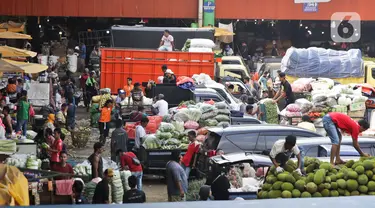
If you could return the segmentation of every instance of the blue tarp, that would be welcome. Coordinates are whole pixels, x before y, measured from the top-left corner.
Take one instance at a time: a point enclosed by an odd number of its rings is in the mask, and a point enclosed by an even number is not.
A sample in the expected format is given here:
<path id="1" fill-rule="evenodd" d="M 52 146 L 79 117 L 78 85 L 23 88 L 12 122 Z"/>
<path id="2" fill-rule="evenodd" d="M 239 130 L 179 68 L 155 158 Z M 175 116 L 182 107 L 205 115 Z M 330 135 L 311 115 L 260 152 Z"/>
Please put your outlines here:
<path id="1" fill-rule="evenodd" d="M 302 78 L 308 78 L 312 77 L 315 78 L 319 77 L 332 78 L 363 77 L 364 75 L 364 71 L 362 65 L 363 64 L 361 51 L 358 49 L 352 49 L 348 51 L 339 51 L 335 50 L 312 47 L 307 49 L 298 49 L 292 47 L 287 50 L 286 54 L 283 58 L 281 64 L 281 70 L 288 75 L 297 77 Z"/>

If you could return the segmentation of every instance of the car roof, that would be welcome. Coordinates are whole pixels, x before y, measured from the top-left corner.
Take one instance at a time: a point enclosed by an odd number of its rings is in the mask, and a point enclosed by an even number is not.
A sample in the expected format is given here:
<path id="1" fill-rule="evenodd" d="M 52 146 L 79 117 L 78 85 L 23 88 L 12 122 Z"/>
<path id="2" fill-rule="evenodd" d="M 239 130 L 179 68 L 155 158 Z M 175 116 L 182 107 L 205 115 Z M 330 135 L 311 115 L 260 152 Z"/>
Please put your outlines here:
<path id="1" fill-rule="evenodd" d="M 202 93 L 205 92 L 217 94 L 216 90 L 210 88 L 200 87 L 199 88 L 195 88 L 194 92 L 198 93 Z"/>
<path id="2" fill-rule="evenodd" d="M 231 126 L 224 128 L 212 127 L 214 128 L 209 128 L 209 131 L 219 134 L 226 133 L 230 133 L 255 131 L 259 132 L 260 131 L 270 131 L 268 130 L 276 131 L 280 130 L 284 131 L 291 130 L 296 131 L 296 130 L 308 132 L 308 130 L 299 127 L 293 126 L 280 125 L 266 124 L 248 124 L 250 125 Z"/>
<path id="3" fill-rule="evenodd" d="M 272 161 L 271 160 L 268 156 L 264 155 L 248 153 L 244 152 L 239 152 L 237 153 L 231 153 L 223 155 L 217 156 L 212 157 L 210 158 L 214 163 L 222 165 L 223 164 L 231 164 L 241 162 L 249 161 L 251 160 L 254 164 L 256 166 L 270 166 L 272 165 Z"/>
<path id="4" fill-rule="evenodd" d="M 360 156 L 360 154 L 358 152 L 353 146 L 349 145 L 340 145 L 340 155 Z M 326 150 L 329 154 L 331 153 L 331 149 L 332 145 L 321 145 L 319 146 Z"/>
<path id="5" fill-rule="evenodd" d="M 210 83 L 207 83 L 203 85 L 206 86 L 208 88 L 214 88 L 225 89 L 225 86 L 224 85 L 220 83 L 215 83 L 217 82 L 213 83 L 214 82 Z"/>
<path id="6" fill-rule="evenodd" d="M 340 157 L 342 160 L 347 161 L 351 160 L 356 161 L 360 160 L 360 157 L 354 156 L 340 156 Z M 322 162 L 330 162 L 330 157 L 313 157 L 321 161 Z M 296 161 L 299 159 L 297 158 L 291 158 L 291 160 Z"/>
<path id="7" fill-rule="evenodd" d="M 223 64 L 225 65 L 220 65 L 220 69 L 225 69 L 223 70 L 228 69 L 234 69 L 243 70 L 247 68 L 243 65 L 229 64 Z"/>
<path id="8" fill-rule="evenodd" d="M 309 138 L 305 138 L 301 137 L 303 138 L 297 138 L 297 144 L 298 146 L 313 145 L 318 145 L 331 144 L 331 139 L 330 141 L 329 137 L 317 137 L 313 139 Z M 367 142 L 370 143 L 375 143 L 375 139 L 370 137 L 359 137 L 358 141 L 361 143 Z M 352 142 L 352 138 L 349 136 L 343 136 L 342 139 L 342 143 L 348 143 Z"/>
<path id="9" fill-rule="evenodd" d="M 223 60 L 242 60 L 242 57 L 238 56 L 224 56 L 220 58 Z"/>

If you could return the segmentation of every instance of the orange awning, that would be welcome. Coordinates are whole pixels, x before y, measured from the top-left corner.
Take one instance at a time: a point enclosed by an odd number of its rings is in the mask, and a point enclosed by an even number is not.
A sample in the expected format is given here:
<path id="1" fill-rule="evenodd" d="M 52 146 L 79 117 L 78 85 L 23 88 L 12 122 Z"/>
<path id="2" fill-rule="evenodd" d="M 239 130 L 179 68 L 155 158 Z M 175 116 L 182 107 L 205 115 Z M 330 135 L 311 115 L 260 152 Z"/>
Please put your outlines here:
<path id="1" fill-rule="evenodd" d="M 6 46 L 0 46 L 0 54 L 2 54 L 2 57 L 6 58 L 23 57 L 34 57 L 38 54 L 36 52 L 20 49 L 12 47 Z"/>
<path id="2" fill-rule="evenodd" d="M 9 22 L 1 23 L 0 26 L 0 32 L 10 31 L 11 32 L 23 32 L 25 27 L 25 23 L 18 23 L 11 21 L 7 21 Z"/>

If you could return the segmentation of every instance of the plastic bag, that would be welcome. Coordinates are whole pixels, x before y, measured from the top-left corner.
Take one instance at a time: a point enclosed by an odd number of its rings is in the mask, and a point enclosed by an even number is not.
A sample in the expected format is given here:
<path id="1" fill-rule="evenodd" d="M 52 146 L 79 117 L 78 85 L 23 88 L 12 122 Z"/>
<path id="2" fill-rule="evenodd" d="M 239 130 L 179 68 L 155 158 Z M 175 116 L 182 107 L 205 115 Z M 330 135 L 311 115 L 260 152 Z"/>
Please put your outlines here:
<path id="1" fill-rule="evenodd" d="M 178 111 L 174 116 L 174 120 L 178 121 L 185 122 L 189 120 L 188 111 L 188 109 L 182 109 Z"/>
<path id="2" fill-rule="evenodd" d="M 222 121 L 230 122 L 230 117 L 225 115 L 218 115 L 214 118 L 219 122 L 224 122 Z"/>
<path id="3" fill-rule="evenodd" d="M 313 103 L 323 102 L 323 101 L 327 100 L 327 96 L 324 94 L 318 94 L 316 95 L 315 95 L 312 97 Z"/>
<path id="4" fill-rule="evenodd" d="M 216 125 L 219 127 L 223 127 L 224 128 L 229 127 L 230 123 L 225 121 L 224 122 L 220 122 Z"/>
<path id="5" fill-rule="evenodd" d="M 286 111 L 286 114 L 284 114 L 288 117 L 301 117 L 302 115 L 302 113 L 300 112 L 294 112 Z"/>
<path id="6" fill-rule="evenodd" d="M 292 112 L 300 112 L 301 110 L 299 105 L 297 104 L 290 104 L 286 107 L 287 111 Z"/>
<path id="7" fill-rule="evenodd" d="M 353 98 L 353 102 L 351 103 L 363 103 L 367 101 L 369 99 L 367 97 L 363 96 L 357 96 Z"/>
<path id="8" fill-rule="evenodd" d="M 165 132 L 171 132 L 175 130 L 175 128 L 173 124 L 164 122 L 161 122 L 159 129 L 160 131 Z"/>
<path id="9" fill-rule="evenodd" d="M 342 97 L 339 97 L 338 101 L 338 105 L 344 106 L 348 106 L 349 105 L 352 103 L 351 99 L 344 96 L 340 96 Z"/>
<path id="10" fill-rule="evenodd" d="M 219 116 L 220 115 L 225 115 L 230 116 L 231 113 L 229 109 L 219 109 L 217 111 Z"/>
<path id="11" fill-rule="evenodd" d="M 218 123 L 218 121 L 214 119 L 207 119 L 205 122 L 206 126 L 211 126 L 209 127 L 216 126 Z"/>
<path id="12" fill-rule="evenodd" d="M 212 105 L 203 103 L 200 107 L 200 109 L 203 114 L 207 112 L 209 112 L 215 110 L 215 107 Z"/>
<path id="13" fill-rule="evenodd" d="M 163 143 L 163 145 L 174 145 L 178 146 L 182 143 L 180 141 L 174 138 L 170 138 L 172 139 L 165 140 Z"/>
<path id="14" fill-rule="evenodd" d="M 157 137 L 153 134 L 149 134 L 151 135 L 147 135 L 144 137 L 144 141 L 142 145 L 146 148 L 144 149 L 159 149 L 160 147 L 160 140 L 156 138 Z"/>
<path id="15" fill-rule="evenodd" d="M 164 115 L 162 119 L 162 122 L 170 123 L 172 119 L 172 115 L 168 114 L 166 115 Z"/>
<path id="16" fill-rule="evenodd" d="M 172 133 L 168 132 L 162 132 L 158 130 L 155 135 L 157 139 L 162 140 L 166 140 L 172 138 Z"/>
<path id="17" fill-rule="evenodd" d="M 219 103 L 215 103 L 215 107 L 218 109 L 228 109 L 228 105 L 226 103 L 222 102 L 217 102 Z"/>
<path id="18" fill-rule="evenodd" d="M 215 110 L 202 114 L 201 119 L 205 120 L 207 119 L 211 119 L 218 115 L 218 110 Z"/>
<path id="19" fill-rule="evenodd" d="M 329 97 L 326 101 L 326 105 L 330 107 L 332 107 L 336 105 L 337 105 L 337 103 L 336 99 Z"/>
<path id="20" fill-rule="evenodd" d="M 208 132 L 207 128 L 203 127 L 203 128 L 198 129 L 198 132 L 197 130 L 198 135 L 206 135 Z"/>
<path id="21" fill-rule="evenodd" d="M 185 129 L 194 129 L 195 130 L 199 128 L 199 124 L 197 122 L 193 121 L 186 121 L 184 125 Z"/>
<path id="22" fill-rule="evenodd" d="M 185 128 L 184 127 L 184 122 L 180 121 L 172 121 L 172 125 L 174 125 L 176 131 L 180 132 L 180 133 L 184 132 Z"/>
<path id="23" fill-rule="evenodd" d="M 202 112 L 198 109 L 193 108 L 189 108 L 187 112 L 187 113 L 189 120 L 196 121 L 196 122 L 199 121 L 199 120 L 201 117 L 202 116 Z"/>

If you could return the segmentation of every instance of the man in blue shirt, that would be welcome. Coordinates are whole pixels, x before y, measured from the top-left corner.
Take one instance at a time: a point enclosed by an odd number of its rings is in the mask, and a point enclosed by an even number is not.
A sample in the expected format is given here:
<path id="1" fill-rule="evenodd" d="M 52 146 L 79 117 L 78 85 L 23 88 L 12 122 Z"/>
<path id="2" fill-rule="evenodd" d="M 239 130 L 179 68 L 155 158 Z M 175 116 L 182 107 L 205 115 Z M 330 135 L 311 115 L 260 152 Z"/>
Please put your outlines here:
<path id="1" fill-rule="evenodd" d="M 186 195 L 188 187 L 188 184 L 187 177 L 184 170 L 181 166 L 177 161 L 179 161 L 179 154 L 175 153 L 172 153 L 172 160 L 167 163 L 166 167 L 167 181 L 168 201 L 170 202 L 185 201 L 186 199 Z"/>

